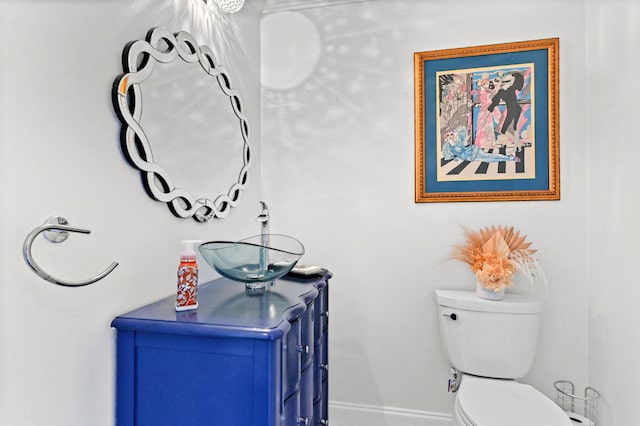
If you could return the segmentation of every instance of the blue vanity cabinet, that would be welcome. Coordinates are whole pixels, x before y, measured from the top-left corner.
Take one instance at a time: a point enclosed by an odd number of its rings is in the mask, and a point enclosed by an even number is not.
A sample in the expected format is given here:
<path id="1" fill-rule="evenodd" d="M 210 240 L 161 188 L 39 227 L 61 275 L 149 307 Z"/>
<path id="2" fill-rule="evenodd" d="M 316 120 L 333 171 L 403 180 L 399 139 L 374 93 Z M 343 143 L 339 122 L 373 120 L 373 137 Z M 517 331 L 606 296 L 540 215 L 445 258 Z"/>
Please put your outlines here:
<path id="1" fill-rule="evenodd" d="M 328 281 L 332 274 L 321 277 L 302 279 L 287 278 L 278 280 L 262 295 L 246 295 L 243 284 L 221 278 L 198 286 L 199 309 L 191 311 L 175 312 L 175 297 L 169 297 L 115 318 L 111 324 L 117 331 L 117 425 L 149 425 L 291 426 L 308 425 L 319 426 L 328 424 L 327 338 L 328 334 Z"/>

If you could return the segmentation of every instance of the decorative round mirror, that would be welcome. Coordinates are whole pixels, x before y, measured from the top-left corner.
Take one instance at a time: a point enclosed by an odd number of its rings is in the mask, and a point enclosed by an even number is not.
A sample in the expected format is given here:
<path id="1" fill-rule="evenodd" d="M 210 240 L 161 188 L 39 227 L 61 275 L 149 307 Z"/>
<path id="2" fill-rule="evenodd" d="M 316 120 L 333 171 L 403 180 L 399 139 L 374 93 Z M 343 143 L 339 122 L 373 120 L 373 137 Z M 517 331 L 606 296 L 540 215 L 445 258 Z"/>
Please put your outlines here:
<path id="1" fill-rule="evenodd" d="M 224 218 L 231 208 L 238 205 L 242 192 L 246 187 L 248 170 L 250 166 L 249 128 L 238 92 L 233 88 L 227 70 L 220 66 L 209 47 L 198 45 L 193 36 L 184 31 L 174 34 L 163 28 L 153 28 L 145 39 L 128 43 L 123 52 L 123 73 L 115 79 L 113 90 L 114 108 L 122 124 L 121 144 L 124 155 L 132 166 L 140 170 L 144 188 L 153 199 L 167 204 L 173 215 L 182 218 L 193 218 L 199 222 L 208 222 L 215 218 Z M 143 115 L 142 100 L 144 90 L 145 110 Z"/>

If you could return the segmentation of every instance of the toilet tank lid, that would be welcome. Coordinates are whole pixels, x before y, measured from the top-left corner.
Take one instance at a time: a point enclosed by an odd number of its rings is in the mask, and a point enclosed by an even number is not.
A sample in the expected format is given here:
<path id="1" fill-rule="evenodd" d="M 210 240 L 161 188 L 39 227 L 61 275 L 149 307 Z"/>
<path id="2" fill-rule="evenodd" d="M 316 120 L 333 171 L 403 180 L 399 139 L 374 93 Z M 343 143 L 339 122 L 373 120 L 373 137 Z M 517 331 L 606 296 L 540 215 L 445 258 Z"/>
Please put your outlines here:
<path id="1" fill-rule="evenodd" d="M 505 294 L 505 299 L 498 301 L 494 301 L 482 299 L 476 296 L 474 291 L 458 290 L 445 290 L 440 289 L 435 290 L 438 303 L 441 306 L 475 311 L 499 313 L 530 314 L 538 313 L 542 312 L 544 302 L 531 295 L 521 294 Z"/>

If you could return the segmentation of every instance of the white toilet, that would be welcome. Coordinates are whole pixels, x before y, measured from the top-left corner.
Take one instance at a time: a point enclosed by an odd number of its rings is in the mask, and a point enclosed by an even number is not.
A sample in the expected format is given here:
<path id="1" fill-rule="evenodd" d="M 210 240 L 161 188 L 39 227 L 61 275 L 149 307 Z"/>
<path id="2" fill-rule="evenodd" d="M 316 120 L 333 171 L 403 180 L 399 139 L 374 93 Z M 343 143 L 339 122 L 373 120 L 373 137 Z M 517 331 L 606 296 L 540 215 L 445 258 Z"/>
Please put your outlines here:
<path id="1" fill-rule="evenodd" d="M 539 323 L 543 302 L 526 295 L 507 294 L 503 301 L 490 301 L 478 298 L 474 291 L 436 290 L 442 339 L 451 363 L 460 375 L 454 410 L 454 426 L 573 426 L 569 416 L 551 400 L 531 386 L 514 381 L 526 375 L 532 363 L 536 347 Z"/>

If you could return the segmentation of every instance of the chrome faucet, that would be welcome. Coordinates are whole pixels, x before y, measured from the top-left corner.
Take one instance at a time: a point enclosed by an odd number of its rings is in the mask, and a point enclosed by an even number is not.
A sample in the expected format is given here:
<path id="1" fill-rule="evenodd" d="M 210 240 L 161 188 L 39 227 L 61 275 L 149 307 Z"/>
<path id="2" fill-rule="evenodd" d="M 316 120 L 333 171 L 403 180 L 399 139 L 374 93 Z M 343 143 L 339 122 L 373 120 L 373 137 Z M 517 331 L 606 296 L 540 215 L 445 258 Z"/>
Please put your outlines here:
<path id="1" fill-rule="evenodd" d="M 262 210 L 260 214 L 256 219 L 256 221 L 261 223 L 261 235 L 265 236 L 265 235 L 269 234 L 269 222 L 270 218 L 269 211 L 267 204 L 263 201 L 259 201 L 262 205 Z"/>
<path id="2" fill-rule="evenodd" d="M 260 252 L 259 266 L 261 271 L 267 271 L 269 262 L 268 259 L 268 255 L 267 251 L 269 246 L 269 222 L 270 218 L 268 206 L 264 201 L 259 201 L 262 205 L 262 210 L 256 219 L 256 221 L 261 223 L 261 244 L 263 247 Z"/>

